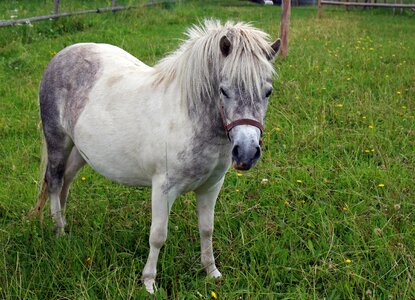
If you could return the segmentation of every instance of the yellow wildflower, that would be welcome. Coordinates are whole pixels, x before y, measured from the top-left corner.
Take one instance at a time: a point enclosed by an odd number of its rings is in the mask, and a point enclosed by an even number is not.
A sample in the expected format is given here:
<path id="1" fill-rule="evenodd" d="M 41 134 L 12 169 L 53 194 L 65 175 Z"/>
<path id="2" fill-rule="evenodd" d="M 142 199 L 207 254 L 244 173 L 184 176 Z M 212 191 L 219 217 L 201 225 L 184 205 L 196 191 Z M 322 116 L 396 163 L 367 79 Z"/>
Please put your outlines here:
<path id="1" fill-rule="evenodd" d="M 374 126 L 373 125 L 369 125 L 368 128 L 373 129 L 374 129 Z"/>
<path id="2" fill-rule="evenodd" d="M 379 186 L 377 187 L 384 187 L 386 185 L 382 183 L 381 183 L 377 185 Z"/>
<path id="3" fill-rule="evenodd" d="M 287 200 L 285 200 L 284 204 L 287 205 L 289 205 L 289 201 Z"/>
<path id="4" fill-rule="evenodd" d="M 302 183 L 304 181 L 300 180 L 296 180 L 297 183 Z"/>
<path id="5" fill-rule="evenodd" d="M 85 263 L 88 265 L 92 265 L 92 258 L 90 257 L 88 257 L 85 259 Z"/>
<path id="6" fill-rule="evenodd" d="M 345 262 L 349 264 L 353 261 L 349 259 L 345 259 Z"/>
<path id="7" fill-rule="evenodd" d="M 364 152 L 366 153 L 370 153 L 370 150 L 369 149 L 365 149 Z"/>
<path id="8" fill-rule="evenodd" d="M 397 95 L 401 95 L 401 92 L 399 91 L 396 92 Z"/>
<path id="9" fill-rule="evenodd" d="M 211 291 L 211 294 L 212 298 L 217 299 L 218 297 L 216 292 L 215 291 Z"/>
<path id="10" fill-rule="evenodd" d="M 86 177 L 82 176 L 84 177 L 81 177 L 81 180 L 84 181 L 86 180 Z"/>
<path id="11" fill-rule="evenodd" d="M 243 174 L 238 172 L 237 175 L 239 177 L 243 176 Z"/>
<path id="12" fill-rule="evenodd" d="M 281 132 L 281 128 L 277 127 L 274 129 L 279 132 L 280 130 Z"/>
<path id="13" fill-rule="evenodd" d="M 336 104 L 336 107 L 341 108 L 343 107 L 343 104 Z"/>
<path id="14" fill-rule="evenodd" d="M 348 211 L 348 208 L 346 206 L 342 208 L 344 212 L 345 211 Z"/>

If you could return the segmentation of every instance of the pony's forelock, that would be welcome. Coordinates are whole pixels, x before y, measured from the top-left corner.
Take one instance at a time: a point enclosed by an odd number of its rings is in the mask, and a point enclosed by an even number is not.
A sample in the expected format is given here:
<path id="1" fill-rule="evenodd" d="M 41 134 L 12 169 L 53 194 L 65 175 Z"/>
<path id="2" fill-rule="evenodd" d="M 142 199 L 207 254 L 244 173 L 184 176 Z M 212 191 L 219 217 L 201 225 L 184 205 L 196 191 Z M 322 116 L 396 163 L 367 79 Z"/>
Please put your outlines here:
<path id="1" fill-rule="evenodd" d="M 191 26 L 186 33 L 187 38 L 177 50 L 160 61 L 155 67 L 156 84 L 168 84 L 177 79 L 186 103 L 194 108 L 198 107 L 197 103 L 207 98 L 212 98 L 218 94 L 217 88 L 221 78 L 226 78 L 235 87 L 242 88 L 249 94 L 249 99 L 243 100 L 254 101 L 255 97 L 261 95 L 262 81 L 274 73 L 274 67 L 267 57 L 272 57 L 273 51 L 269 43 L 269 36 L 264 32 L 254 28 L 249 24 L 241 22 L 226 22 L 223 26 L 218 20 L 205 20 L 202 24 Z M 226 59 L 222 53 L 219 46 L 220 40 L 224 35 L 231 41 L 231 50 Z"/>

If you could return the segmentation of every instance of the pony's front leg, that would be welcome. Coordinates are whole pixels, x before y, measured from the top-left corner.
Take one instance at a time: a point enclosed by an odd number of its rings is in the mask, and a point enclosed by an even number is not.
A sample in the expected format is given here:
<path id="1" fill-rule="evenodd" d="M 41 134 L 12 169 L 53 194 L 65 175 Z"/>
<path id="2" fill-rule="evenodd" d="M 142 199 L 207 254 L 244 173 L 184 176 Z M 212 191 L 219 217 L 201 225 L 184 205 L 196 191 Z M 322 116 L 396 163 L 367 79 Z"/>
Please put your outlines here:
<path id="1" fill-rule="evenodd" d="M 152 191 L 152 220 L 149 239 L 150 250 L 148 258 L 142 274 L 142 279 L 147 291 L 152 294 L 154 293 L 155 281 L 157 270 L 157 262 L 160 250 L 167 238 L 168 220 L 170 209 L 177 195 L 177 194 L 171 192 L 166 192 L 162 190 L 162 184 L 156 180 L 153 180 Z"/>
<path id="2" fill-rule="evenodd" d="M 221 276 L 221 274 L 217 268 L 215 264 L 215 259 L 213 254 L 212 237 L 214 225 L 214 210 L 217 198 L 223 183 L 223 179 L 215 185 L 206 191 L 196 191 L 197 203 L 198 220 L 201 243 L 201 263 L 206 272 L 208 277 L 212 277 L 217 278 Z"/>

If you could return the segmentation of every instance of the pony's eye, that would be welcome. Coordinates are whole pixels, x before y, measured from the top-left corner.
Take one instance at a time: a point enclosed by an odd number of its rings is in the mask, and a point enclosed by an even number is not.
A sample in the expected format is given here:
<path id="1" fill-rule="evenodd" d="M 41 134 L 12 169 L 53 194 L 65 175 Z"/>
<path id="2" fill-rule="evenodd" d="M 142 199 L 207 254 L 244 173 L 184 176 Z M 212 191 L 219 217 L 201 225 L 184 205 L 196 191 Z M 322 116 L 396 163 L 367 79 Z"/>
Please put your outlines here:
<path id="1" fill-rule="evenodd" d="M 220 88 L 220 92 L 224 97 L 229 98 L 228 94 L 225 92 L 223 88 Z"/>
<path id="2" fill-rule="evenodd" d="M 268 91 L 267 92 L 265 96 L 267 97 L 265 98 L 269 98 L 272 93 L 272 89 Z"/>

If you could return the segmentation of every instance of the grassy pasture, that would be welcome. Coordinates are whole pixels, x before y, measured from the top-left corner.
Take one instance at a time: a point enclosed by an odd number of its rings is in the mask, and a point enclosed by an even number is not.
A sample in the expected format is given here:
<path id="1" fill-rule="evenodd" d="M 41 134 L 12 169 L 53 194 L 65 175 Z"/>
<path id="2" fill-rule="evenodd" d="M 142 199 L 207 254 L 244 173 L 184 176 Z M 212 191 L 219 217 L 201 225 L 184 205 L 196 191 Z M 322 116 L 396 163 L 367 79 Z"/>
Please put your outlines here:
<path id="1" fill-rule="evenodd" d="M 211 290 L 223 299 L 415 299 L 415 191 L 414 187 L 415 157 L 415 18 L 408 16 L 392 16 L 390 12 L 325 8 L 325 18 L 316 20 L 316 10 L 311 7 L 294 7 L 292 11 L 289 58 L 275 62 L 278 73 L 267 117 L 262 161 L 254 169 L 241 175 L 230 169 L 216 208 L 214 243 L 218 265 L 224 276 L 220 281 L 206 280 L 199 263 L 199 246 L 194 197 L 190 194 L 177 199 L 171 214 L 168 240 L 160 255 L 157 299 L 211 299 Z M 47 213 L 44 226 L 28 221 L 27 214 L 36 199 L 40 153 L 40 133 L 37 98 L 38 85 L 44 68 L 53 55 L 67 45 L 84 41 L 105 42 L 120 46 L 150 65 L 178 46 L 184 29 L 206 17 L 250 21 L 276 38 L 280 8 L 257 6 L 238 1 L 191 1 L 184 4 L 97 15 L 93 14 L 0 29 L 0 299 L 141 299 L 146 295 L 138 283 L 148 252 L 148 234 L 150 222 L 150 194 L 148 189 L 124 187 L 110 182 L 85 166 L 73 184 L 67 211 L 68 235 L 56 240 L 52 233 L 52 223 Z M 2 1 L 0 5 L 1 17 L 5 19 L 18 8 L 19 17 L 49 13 L 52 8 L 39 1 Z M 73 8 L 87 8 L 89 1 L 76 0 Z M 97 1 L 100 7 L 111 1 Z"/>

